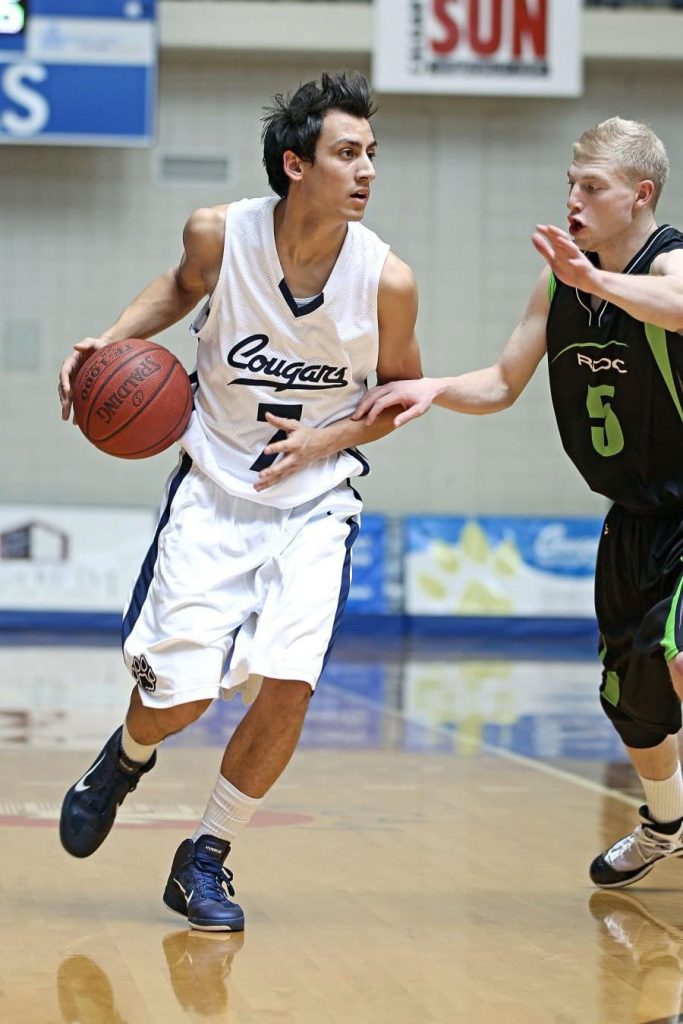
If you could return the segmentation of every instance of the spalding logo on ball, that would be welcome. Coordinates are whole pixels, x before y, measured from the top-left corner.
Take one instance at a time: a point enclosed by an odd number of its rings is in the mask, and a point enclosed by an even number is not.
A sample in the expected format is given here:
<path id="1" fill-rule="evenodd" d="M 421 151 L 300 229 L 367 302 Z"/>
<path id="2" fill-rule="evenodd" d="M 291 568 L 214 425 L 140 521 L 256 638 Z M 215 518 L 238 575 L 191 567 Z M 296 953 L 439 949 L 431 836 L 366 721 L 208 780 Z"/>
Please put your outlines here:
<path id="1" fill-rule="evenodd" d="M 130 459 L 145 458 L 164 451 L 180 438 L 187 426 L 192 410 L 192 389 L 186 370 L 172 352 L 152 341 L 132 338 L 107 344 L 90 355 L 78 371 L 73 389 L 73 405 L 77 423 L 88 440 L 99 449 L 111 455 Z"/>

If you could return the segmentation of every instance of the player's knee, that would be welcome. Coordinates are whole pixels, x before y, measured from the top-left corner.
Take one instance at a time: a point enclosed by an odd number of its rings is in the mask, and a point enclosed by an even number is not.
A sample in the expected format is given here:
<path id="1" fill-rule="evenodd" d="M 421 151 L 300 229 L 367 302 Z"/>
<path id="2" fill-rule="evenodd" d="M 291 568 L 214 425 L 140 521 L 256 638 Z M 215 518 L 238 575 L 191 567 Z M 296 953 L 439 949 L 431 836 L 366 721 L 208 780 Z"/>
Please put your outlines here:
<path id="1" fill-rule="evenodd" d="M 173 707 L 155 710 L 155 715 L 157 722 L 166 737 L 181 731 L 198 719 L 211 704 L 212 699 L 187 702 Z"/>
<path id="2" fill-rule="evenodd" d="M 655 728 L 651 724 L 641 722 L 630 717 L 619 708 L 607 701 L 603 696 L 601 700 L 602 709 L 610 720 L 625 746 L 636 749 L 647 749 L 658 746 L 666 739 L 670 732 L 665 729 Z M 674 728 L 670 731 L 675 732 Z"/>
<path id="3" fill-rule="evenodd" d="M 312 693 L 311 687 L 308 683 L 298 680 L 286 680 L 264 679 L 257 700 L 262 710 L 266 710 L 272 715 L 305 715 Z"/>
<path id="4" fill-rule="evenodd" d="M 673 686 L 679 700 L 683 700 L 683 652 L 679 652 L 675 657 L 668 662 L 668 666 Z"/>

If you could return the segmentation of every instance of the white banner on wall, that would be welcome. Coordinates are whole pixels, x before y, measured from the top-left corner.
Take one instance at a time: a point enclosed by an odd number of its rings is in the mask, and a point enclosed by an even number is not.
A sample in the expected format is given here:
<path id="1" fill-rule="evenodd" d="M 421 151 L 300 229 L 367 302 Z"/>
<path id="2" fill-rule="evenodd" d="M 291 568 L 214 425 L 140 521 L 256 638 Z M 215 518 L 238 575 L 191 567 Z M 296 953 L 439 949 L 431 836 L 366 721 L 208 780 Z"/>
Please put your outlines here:
<path id="1" fill-rule="evenodd" d="M 380 92 L 529 96 L 578 96 L 582 90 L 581 39 L 580 33 L 582 0 L 375 0 L 373 59 L 373 85 Z"/>
<path id="2" fill-rule="evenodd" d="M 0 505 L 0 610 L 19 610 L 113 612 L 123 608 L 153 536 L 156 519 L 154 514 L 145 510 L 113 510 L 60 506 L 30 506 Z"/>

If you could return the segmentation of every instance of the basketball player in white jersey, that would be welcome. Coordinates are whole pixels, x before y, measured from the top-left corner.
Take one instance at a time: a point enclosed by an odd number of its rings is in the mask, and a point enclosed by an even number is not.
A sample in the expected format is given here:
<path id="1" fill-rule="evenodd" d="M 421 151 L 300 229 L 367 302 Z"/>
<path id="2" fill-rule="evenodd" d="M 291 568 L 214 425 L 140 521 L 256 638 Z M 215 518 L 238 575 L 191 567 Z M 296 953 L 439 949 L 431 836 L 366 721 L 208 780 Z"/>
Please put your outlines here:
<path id="1" fill-rule="evenodd" d="M 264 121 L 264 162 L 275 196 L 195 211 L 186 224 L 180 264 L 152 281 L 101 336 L 81 341 L 62 366 L 59 387 L 63 419 L 70 418 L 73 379 L 87 354 L 111 341 L 156 335 L 206 300 L 191 327 L 198 342 L 195 405 L 177 468 L 168 481 L 157 530 L 124 614 L 124 660 L 136 681 L 126 719 L 64 800 L 60 826 L 61 843 L 75 857 L 89 857 L 106 838 L 122 800 L 154 765 L 160 741 L 195 721 L 215 698 L 241 693 L 252 703 L 228 744 L 201 823 L 176 851 L 163 899 L 197 929 L 238 931 L 244 927 L 244 913 L 233 900 L 232 872 L 223 865 L 229 850 L 287 764 L 297 744 L 309 701 L 332 645 L 350 586 L 350 549 L 358 531 L 361 502 L 349 480 L 369 470 L 356 445 L 382 437 L 393 428 L 391 410 L 370 428 L 351 419 L 373 372 L 382 381 L 419 377 L 422 369 L 414 331 L 418 299 L 413 274 L 362 221 L 375 177 L 376 141 L 369 120 L 375 110 L 365 78 L 341 72 L 301 86 L 291 97 L 278 96 Z"/>

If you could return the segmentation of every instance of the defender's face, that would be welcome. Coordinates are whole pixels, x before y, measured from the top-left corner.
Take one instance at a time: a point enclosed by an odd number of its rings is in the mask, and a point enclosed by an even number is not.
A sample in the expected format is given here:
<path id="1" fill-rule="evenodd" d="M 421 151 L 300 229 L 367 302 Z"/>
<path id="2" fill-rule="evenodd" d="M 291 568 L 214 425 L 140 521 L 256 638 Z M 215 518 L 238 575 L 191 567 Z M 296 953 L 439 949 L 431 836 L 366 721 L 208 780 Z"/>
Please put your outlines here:
<path id="1" fill-rule="evenodd" d="M 377 144 L 369 121 L 333 109 L 325 115 L 316 147 L 314 163 L 306 166 L 307 192 L 309 199 L 316 205 L 348 221 L 358 221 L 362 219 L 369 200 L 372 183 L 376 175 L 374 164 Z"/>
<path id="2" fill-rule="evenodd" d="M 638 183 L 629 182 L 614 165 L 606 161 L 595 160 L 588 162 L 574 161 L 568 171 L 569 195 L 567 203 L 569 232 L 576 243 L 583 250 L 596 251 L 612 242 L 632 225 L 635 213 L 635 203 L 638 196 Z"/>

